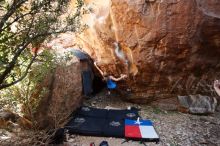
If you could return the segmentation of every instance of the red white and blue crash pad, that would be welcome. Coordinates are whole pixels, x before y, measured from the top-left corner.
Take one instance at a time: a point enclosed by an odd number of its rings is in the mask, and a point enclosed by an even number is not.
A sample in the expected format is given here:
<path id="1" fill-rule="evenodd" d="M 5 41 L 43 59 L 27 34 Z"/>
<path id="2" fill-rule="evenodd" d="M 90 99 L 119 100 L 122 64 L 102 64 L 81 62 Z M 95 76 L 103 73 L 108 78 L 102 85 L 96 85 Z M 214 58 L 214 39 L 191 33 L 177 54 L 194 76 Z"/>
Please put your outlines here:
<path id="1" fill-rule="evenodd" d="M 125 119 L 125 138 L 128 139 L 138 140 L 145 141 L 159 142 L 159 137 L 153 125 L 153 123 L 149 120 L 139 120 L 139 117 L 137 120 Z"/>

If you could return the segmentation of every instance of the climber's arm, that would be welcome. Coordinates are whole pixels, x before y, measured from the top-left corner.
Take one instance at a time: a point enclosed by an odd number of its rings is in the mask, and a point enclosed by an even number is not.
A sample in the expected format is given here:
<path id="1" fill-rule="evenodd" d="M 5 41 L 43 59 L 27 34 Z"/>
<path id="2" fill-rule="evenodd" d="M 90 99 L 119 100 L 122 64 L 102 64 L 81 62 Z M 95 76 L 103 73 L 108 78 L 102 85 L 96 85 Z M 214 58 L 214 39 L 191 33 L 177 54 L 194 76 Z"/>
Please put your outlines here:
<path id="1" fill-rule="evenodd" d="M 110 79 L 114 81 L 119 81 L 124 79 L 128 77 L 126 76 L 128 75 L 122 74 L 121 75 L 119 78 L 115 78 L 114 76 L 109 76 Z"/>
<path id="2" fill-rule="evenodd" d="M 102 70 L 98 67 L 96 62 L 94 62 L 94 66 L 95 66 L 102 76 L 104 76 L 104 74 Z"/>

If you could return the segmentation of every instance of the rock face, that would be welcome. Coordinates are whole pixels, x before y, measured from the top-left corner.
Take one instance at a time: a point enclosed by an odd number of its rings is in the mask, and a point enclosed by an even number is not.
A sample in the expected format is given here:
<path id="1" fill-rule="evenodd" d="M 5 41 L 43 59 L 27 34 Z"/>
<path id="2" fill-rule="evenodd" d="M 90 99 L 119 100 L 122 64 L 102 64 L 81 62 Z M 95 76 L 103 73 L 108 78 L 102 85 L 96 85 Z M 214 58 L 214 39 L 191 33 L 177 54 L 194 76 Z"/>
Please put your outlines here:
<path id="1" fill-rule="evenodd" d="M 61 124 L 77 107 L 79 107 L 82 100 L 82 90 L 81 69 L 81 64 L 79 60 L 78 62 L 78 59 L 74 57 L 69 61 L 67 61 L 65 65 L 63 64 L 57 66 L 53 74 L 48 76 L 48 77 L 45 81 L 45 82 L 44 86 L 48 88 L 49 90 L 47 95 L 40 101 L 39 106 L 35 115 L 36 121 L 38 122 L 39 128 L 50 128 L 55 127 Z"/>
<path id="2" fill-rule="evenodd" d="M 216 98 L 207 96 L 197 95 L 190 95 L 188 96 L 178 96 L 178 98 L 180 105 L 180 109 L 182 109 L 186 111 L 187 112 L 194 114 L 207 114 L 214 113 L 216 109 L 217 105 L 217 101 Z"/>
<path id="3" fill-rule="evenodd" d="M 117 76 L 122 73 L 127 73 L 127 64 L 116 55 L 113 43 L 118 42 L 130 50 L 123 49 L 125 56 L 130 55 L 133 62 L 133 66 L 137 67 L 138 72 L 136 76 L 128 79 L 126 85 L 120 86 L 121 90 L 128 89 L 132 91 L 132 97 L 128 92 L 126 96 L 129 100 L 141 103 L 155 101 L 161 101 L 165 98 L 175 98 L 174 94 L 178 94 L 187 92 L 212 94 L 210 87 L 214 78 L 217 78 L 217 74 L 220 70 L 219 58 L 220 54 L 220 1 L 214 0 L 124 0 L 85 0 L 86 5 L 91 11 L 83 16 L 83 21 L 90 27 L 79 35 L 77 41 L 80 47 L 90 55 L 93 59 L 97 61 L 99 66 L 110 74 Z"/>
<path id="4" fill-rule="evenodd" d="M 32 128 L 32 123 L 28 120 L 26 118 L 22 117 L 17 114 L 12 112 L 13 111 L 7 110 L 3 110 L 1 111 L 0 112 L 0 128 L 2 129 L 6 128 L 5 129 L 9 128 L 9 127 L 13 129 L 16 128 L 21 127 L 29 129 Z"/>

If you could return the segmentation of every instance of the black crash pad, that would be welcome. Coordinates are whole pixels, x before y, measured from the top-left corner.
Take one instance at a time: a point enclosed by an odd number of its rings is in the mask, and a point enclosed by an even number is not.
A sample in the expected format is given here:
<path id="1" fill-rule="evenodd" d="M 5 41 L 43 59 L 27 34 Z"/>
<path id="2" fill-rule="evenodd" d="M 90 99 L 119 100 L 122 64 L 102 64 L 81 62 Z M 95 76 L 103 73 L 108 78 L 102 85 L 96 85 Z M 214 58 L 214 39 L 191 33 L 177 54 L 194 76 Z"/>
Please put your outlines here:
<path id="1" fill-rule="evenodd" d="M 92 91 L 93 93 L 92 80 L 92 71 L 83 71 L 82 74 L 83 90 L 84 95 L 91 95 Z"/>
<path id="2" fill-rule="evenodd" d="M 139 117 L 138 113 L 138 109 L 134 108 L 133 108 L 129 110 L 114 110 L 100 109 L 89 107 L 84 106 L 80 108 L 79 108 L 72 117 L 70 121 L 66 124 L 65 129 L 68 129 L 69 133 L 72 134 L 77 134 L 95 136 L 119 137 L 124 137 L 124 120 L 127 119 L 131 119 L 135 120 Z"/>

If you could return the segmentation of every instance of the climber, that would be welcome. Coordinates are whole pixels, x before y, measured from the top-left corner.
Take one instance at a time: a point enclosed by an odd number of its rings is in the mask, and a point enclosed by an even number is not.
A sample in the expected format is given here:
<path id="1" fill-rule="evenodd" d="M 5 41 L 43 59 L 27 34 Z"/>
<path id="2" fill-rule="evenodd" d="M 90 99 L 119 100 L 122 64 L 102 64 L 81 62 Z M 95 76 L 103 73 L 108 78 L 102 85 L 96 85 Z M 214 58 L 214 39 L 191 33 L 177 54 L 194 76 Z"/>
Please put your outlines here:
<path id="1" fill-rule="evenodd" d="M 220 81 L 219 80 L 215 80 L 214 83 L 214 88 L 217 94 L 220 96 Z"/>
<path id="2" fill-rule="evenodd" d="M 118 58 L 126 64 L 127 68 L 128 74 L 133 74 L 131 75 L 136 76 L 138 72 L 138 69 L 134 63 L 133 57 L 131 49 L 124 44 L 123 43 L 115 42 L 113 44 L 115 49 L 115 53 Z"/>
<path id="3" fill-rule="evenodd" d="M 127 56 L 125 56 L 124 52 L 121 47 L 121 45 L 117 42 L 112 43 L 114 44 L 115 48 L 115 53 L 117 56 L 118 57 L 121 59 L 128 65 L 128 61 Z"/>
<path id="4" fill-rule="evenodd" d="M 98 67 L 96 62 L 94 62 L 94 64 L 95 66 L 102 76 L 104 81 L 106 82 L 108 91 L 108 95 L 112 94 L 111 93 L 111 90 L 116 89 L 117 85 L 116 82 L 124 79 L 127 78 L 127 75 L 123 74 L 121 74 L 119 78 L 115 78 L 114 76 L 109 75 L 105 72 L 104 72 Z"/>

